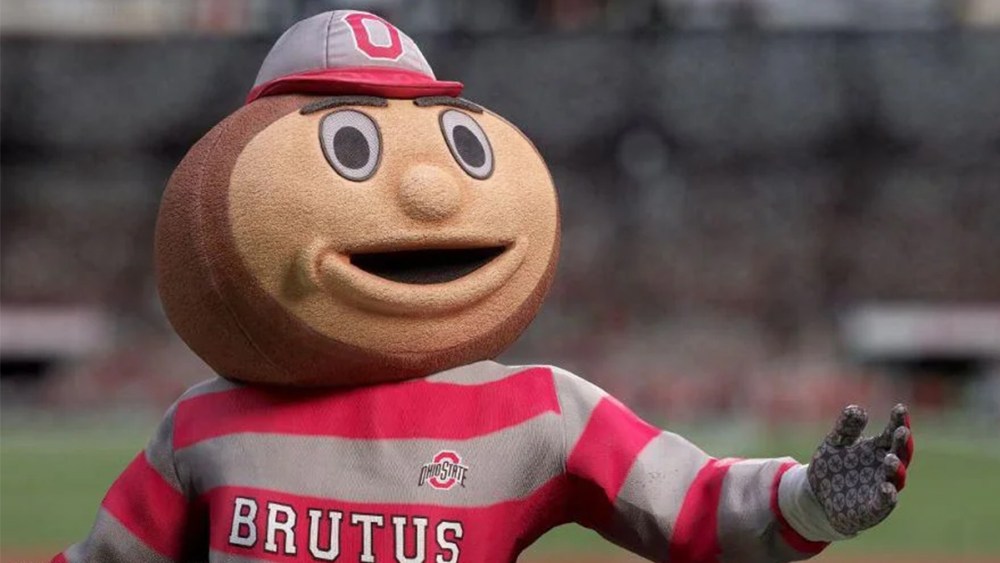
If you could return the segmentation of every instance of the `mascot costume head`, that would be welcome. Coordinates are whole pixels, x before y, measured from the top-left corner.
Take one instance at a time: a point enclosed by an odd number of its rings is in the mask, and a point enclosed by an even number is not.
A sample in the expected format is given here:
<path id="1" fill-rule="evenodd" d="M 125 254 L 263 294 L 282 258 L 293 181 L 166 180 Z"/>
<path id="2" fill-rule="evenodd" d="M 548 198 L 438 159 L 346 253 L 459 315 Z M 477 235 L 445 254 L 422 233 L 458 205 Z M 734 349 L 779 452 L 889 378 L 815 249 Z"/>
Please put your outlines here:
<path id="1" fill-rule="evenodd" d="M 299 22 L 281 37 L 266 58 L 245 106 L 221 122 L 191 150 L 172 176 L 161 207 L 155 238 L 158 286 L 168 319 L 186 343 L 222 376 L 243 382 L 300 386 L 353 386 L 418 377 L 494 356 L 511 344 L 535 315 L 551 281 L 560 243 L 556 194 L 548 170 L 532 143 L 515 127 L 497 115 L 459 97 L 463 84 L 438 80 L 412 39 L 376 15 L 336 10 Z"/>

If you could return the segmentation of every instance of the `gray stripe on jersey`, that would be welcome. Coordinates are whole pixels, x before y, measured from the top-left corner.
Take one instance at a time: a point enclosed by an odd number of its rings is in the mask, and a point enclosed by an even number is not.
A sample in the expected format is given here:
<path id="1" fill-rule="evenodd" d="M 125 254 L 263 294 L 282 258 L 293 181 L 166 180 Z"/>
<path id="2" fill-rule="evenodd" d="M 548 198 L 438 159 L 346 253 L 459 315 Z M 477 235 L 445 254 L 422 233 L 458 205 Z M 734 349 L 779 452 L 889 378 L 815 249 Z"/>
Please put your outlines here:
<path id="1" fill-rule="evenodd" d="M 617 543 L 638 554 L 655 561 L 665 561 L 669 550 L 669 540 L 686 493 L 700 470 L 710 458 L 706 453 L 681 436 L 668 432 L 663 432 L 649 443 L 639 454 L 626 479 L 617 499 L 614 527 L 614 538 Z"/>
<path id="2" fill-rule="evenodd" d="M 247 558 L 236 555 L 222 552 L 211 548 L 210 552 L 209 563 L 260 563 L 261 560 L 253 558 Z"/>
<path id="3" fill-rule="evenodd" d="M 173 434 L 174 420 L 177 402 L 169 408 L 146 447 L 145 455 L 148 462 L 163 478 L 172 488 L 179 492 L 184 493 L 184 489 L 180 481 L 174 464 L 173 449 Z"/>
<path id="4" fill-rule="evenodd" d="M 210 439 L 177 451 L 176 460 L 191 472 L 194 491 L 199 494 L 221 486 L 243 486 L 277 490 L 293 494 L 369 503 L 422 503 L 451 506 L 479 506 L 524 497 L 563 471 L 558 415 L 549 411 L 519 425 L 484 436 L 467 440 L 417 439 L 389 440 L 368 440 L 258 433 L 241 433 Z M 447 490 L 436 490 L 428 484 L 418 486 L 422 467 L 443 449 L 457 452 L 466 466 L 465 487 L 457 486 Z"/>
<path id="5" fill-rule="evenodd" d="M 771 496 L 774 477 L 782 463 L 793 460 L 789 458 L 775 459 L 754 459 L 741 461 L 731 465 L 723 481 L 718 514 L 718 530 L 721 553 L 720 562 L 756 562 L 787 561 L 799 559 L 804 557 L 788 548 L 776 533 L 777 523 L 771 510 Z"/>
<path id="6" fill-rule="evenodd" d="M 508 366 L 489 360 L 485 360 L 454 368 L 437 373 L 426 378 L 427 381 L 435 383 L 449 383 L 463 385 L 479 385 L 502 380 L 536 366 Z"/>
<path id="7" fill-rule="evenodd" d="M 230 390 L 243 387 L 243 385 L 226 379 L 222 377 L 218 376 L 213 379 L 207 380 L 197 384 L 191 387 L 183 393 L 179 400 L 181 401 L 202 395 Z"/>
<path id="8" fill-rule="evenodd" d="M 82 542 L 73 545 L 63 552 L 64 555 L 68 563 L 76 563 L 85 561 Z"/>
<path id="9" fill-rule="evenodd" d="M 88 538 L 85 542 L 75 545 L 66 552 L 68 563 L 171 563 L 171 559 L 161 555 L 151 549 L 124 527 L 113 515 L 102 508 L 98 512 L 94 525 Z"/>
<path id="10" fill-rule="evenodd" d="M 557 395 L 562 413 L 563 427 L 565 439 L 565 455 L 569 456 L 584 430 L 594 409 L 603 397 L 608 397 L 607 393 L 595 385 L 581 378 L 570 372 L 554 366 L 542 366 L 551 369 L 555 383 Z"/>

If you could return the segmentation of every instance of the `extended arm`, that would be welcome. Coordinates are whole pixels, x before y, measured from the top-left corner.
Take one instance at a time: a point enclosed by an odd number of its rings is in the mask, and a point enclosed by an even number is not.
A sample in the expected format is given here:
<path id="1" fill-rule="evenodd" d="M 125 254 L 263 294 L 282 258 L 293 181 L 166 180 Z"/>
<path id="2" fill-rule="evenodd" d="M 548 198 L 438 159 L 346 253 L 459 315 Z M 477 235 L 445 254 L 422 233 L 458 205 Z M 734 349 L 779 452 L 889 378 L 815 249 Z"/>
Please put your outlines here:
<path id="1" fill-rule="evenodd" d="M 566 471 L 573 487 L 571 513 L 574 519 L 627 549 L 653 560 L 695 563 L 723 560 L 755 562 L 780 562 L 807 559 L 825 548 L 828 541 L 844 538 L 883 519 L 895 501 L 895 488 L 890 499 L 884 481 L 901 485 L 902 475 L 890 451 L 884 435 L 872 441 L 886 448 L 872 457 L 886 468 L 873 470 L 871 512 L 863 518 L 839 513 L 833 483 L 814 495 L 810 483 L 832 473 L 819 473 L 790 459 L 714 459 L 683 438 L 645 423 L 614 398 L 572 374 L 556 369 L 554 373 L 561 404 L 566 453 Z M 861 449 L 860 427 L 851 439 L 832 432 L 814 459 L 813 466 L 821 466 L 834 455 L 846 455 L 843 444 Z M 851 520 L 852 524 L 838 532 L 838 518 Z M 902 414 L 895 415 L 890 434 L 902 423 Z M 909 437 L 901 432 L 893 436 L 899 445 Z"/>

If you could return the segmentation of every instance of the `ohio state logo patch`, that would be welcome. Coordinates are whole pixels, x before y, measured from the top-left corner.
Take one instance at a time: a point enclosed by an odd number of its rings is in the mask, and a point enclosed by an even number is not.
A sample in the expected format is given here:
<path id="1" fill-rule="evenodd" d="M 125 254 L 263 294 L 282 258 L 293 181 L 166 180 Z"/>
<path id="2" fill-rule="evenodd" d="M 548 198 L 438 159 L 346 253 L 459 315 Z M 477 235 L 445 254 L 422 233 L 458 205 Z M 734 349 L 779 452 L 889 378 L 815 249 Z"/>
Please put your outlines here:
<path id="1" fill-rule="evenodd" d="M 422 487 L 425 483 L 436 489 L 443 490 L 451 489 L 456 484 L 465 487 L 465 480 L 469 467 L 463 464 L 460 456 L 454 451 L 444 450 L 439 452 L 433 457 L 432 462 L 422 465 L 418 485 Z"/>

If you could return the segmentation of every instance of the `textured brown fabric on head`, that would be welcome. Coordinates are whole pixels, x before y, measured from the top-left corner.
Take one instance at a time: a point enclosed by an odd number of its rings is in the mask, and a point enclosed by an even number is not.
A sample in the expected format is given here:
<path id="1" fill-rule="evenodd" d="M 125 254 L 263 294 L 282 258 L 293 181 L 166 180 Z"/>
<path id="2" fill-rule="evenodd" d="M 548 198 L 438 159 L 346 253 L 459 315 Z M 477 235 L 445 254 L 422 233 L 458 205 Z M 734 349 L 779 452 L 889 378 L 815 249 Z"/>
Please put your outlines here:
<path id="1" fill-rule="evenodd" d="M 553 275 L 558 249 L 558 226 L 548 265 L 531 294 L 520 303 L 510 303 L 510 309 L 489 314 L 506 316 L 488 335 L 428 352 L 387 352 L 344 343 L 325 335 L 292 314 L 254 276 L 237 250 L 231 222 L 229 196 L 233 170 L 246 145 L 274 122 L 318 98 L 299 96 L 266 97 L 242 108 L 218 125 L 193 147 L 173 175 L 165 192 L 157 226 L 156 245 L 157 280 L 167 316 L 184 341 L 217 372 L 226 377 L 249 382 L 288 385 L 360 385 L 422 376 L 498 354 L 514 340 L 535 315 Z M 384 329 L 393 330 L 389 322 Z"/>

